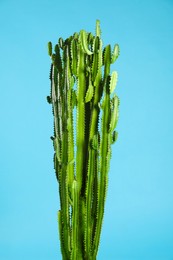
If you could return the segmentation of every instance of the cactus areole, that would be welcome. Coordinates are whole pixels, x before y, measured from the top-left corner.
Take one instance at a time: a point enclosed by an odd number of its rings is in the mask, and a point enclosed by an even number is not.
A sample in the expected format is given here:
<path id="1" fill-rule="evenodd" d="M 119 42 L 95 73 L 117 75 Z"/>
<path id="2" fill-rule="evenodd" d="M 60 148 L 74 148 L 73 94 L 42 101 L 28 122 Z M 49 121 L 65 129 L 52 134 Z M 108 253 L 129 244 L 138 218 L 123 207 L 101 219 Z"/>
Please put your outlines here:
<path id="1" fill-rule="evenodd" d="M 111 146 L 117 139 L 117 133 L 115 130 L 117 124 L 118 116 L 119 99 L 114 92 L 117 82 L 117 71 L 110 72 L 110 65 L 115 62 L 119 55 L 119 47 L 117 43 L 112 50 L 110 44 L 103 48 L 101 37 L 100 23 L 98 19 L 96 22 L 96 31 L 95 35 L 84 30 L 74 34 L 65 40 L 60 37 L 52 52 L 52 43 L 48 42 L 48 52 L 51 58 L 51 65 L 50 74 L 51 88 L 50 95 L 46 98 L 52 106 L 54 121 L 54 134 L 52 138 L 54 149 L 54 166 L 57 179 L 59 184 L 60 206 L 58 213 L 59 233 L 62 256 L 63 260 L 95 260 L 97 256 L 103 219 L 106 193 L 108 181 L 108 174 L 111 155 Z"/>

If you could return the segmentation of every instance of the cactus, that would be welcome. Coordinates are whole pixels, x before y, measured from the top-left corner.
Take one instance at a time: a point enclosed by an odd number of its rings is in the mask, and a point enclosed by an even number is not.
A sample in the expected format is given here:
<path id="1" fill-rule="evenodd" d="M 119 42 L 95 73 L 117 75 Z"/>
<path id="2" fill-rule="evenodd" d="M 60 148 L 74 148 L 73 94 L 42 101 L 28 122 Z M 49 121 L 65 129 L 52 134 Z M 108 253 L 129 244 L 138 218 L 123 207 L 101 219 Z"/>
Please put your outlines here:
<path id="1" fill-rule="evenodd" d="M 51 87 L 50 96 L 47 97 L 47 101 L 51 104 L 54 118 L 54 136 L 52 137 L 54 149 L 54 168 L 59 185 L 60 203 L 60 209 L 58 212 L 59 232 L 62 256 L 64 260 L 92 260 L 96 259 L 98 250 L 103 219 L 106 193 L 108 182 L 108 174 L 111 155 L 111 146 L 117 139 L 117 132 L 114 130 L 117 124 L 118 116 L 119 99 L 114 92 L 117 82 L 117 71 L 110 72 L 110 65 L 115 62 L 119 54 L 119 47 L 116 43 L 112 52 L 109 44 L 103 50 L 101 36 L 100 23 L 98 19 L 96 22 L 96 36 L 83 30 L 69 37 L 64 41 L 61 37 L 52 52 L 52 43 L 48 42 L 48 53 L 51 58 L 51 66 L 50 75 Z"/>

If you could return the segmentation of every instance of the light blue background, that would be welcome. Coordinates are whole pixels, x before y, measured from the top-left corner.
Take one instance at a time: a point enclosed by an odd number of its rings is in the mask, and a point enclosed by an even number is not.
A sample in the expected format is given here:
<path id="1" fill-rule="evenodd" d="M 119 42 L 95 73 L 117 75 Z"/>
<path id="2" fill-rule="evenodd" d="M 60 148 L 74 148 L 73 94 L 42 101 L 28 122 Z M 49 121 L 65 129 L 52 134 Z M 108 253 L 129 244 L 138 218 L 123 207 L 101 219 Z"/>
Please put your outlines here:
<path id="1" fill-rule="evenodd" d="M 114 147 L 109 178 L 109 185 L 102 236 L 98 260 L 173 260 L 173 83 L 173 0 L 147 0 L 143 1 L 131 0 L 105 0 L 72 1 L 38 0 L 33 1 L 19 0 L 0 0 L 0 7 L 0 117 L 0 260 L 50 260 L 61 259 L 59 244 L 56 214 L 59 207 L 58 189 L 53 168 L 53 152 L 52 143 L 49 138 L 53 133 L 51 108 L 45 101 L 50 89 L 49 74 L 50 60 L 47 54 L 47 42 L 51 40 L 55 44 L 60 35 L 64 38 L 68 37 L 76 31 L 83 29 L 94 32 L 96 19 L 100 19 L 104 44 L 119 43 L 121 50 L 119 60 L 111 67 L 119 72 L 119 78 L 117 92 L 121 100 L 120 117 L 118 125 L 119 139 Z"/>

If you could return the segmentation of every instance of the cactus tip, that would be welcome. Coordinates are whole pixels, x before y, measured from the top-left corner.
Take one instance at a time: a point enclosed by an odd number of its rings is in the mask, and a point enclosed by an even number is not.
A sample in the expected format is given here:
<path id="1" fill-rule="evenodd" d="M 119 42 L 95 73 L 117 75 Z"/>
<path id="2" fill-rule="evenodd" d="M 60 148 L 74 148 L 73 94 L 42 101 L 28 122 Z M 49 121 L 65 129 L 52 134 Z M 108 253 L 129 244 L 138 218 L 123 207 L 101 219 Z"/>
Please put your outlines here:
<path id="1" fill-rule="evenodd" d="M 101 35 L 100 22 L 101 21 L 97 19 L 96 22 L 96 36 L 100 37 Z"/>
<path id="2" fill-rule="evenodd" d="M 52 43 L 50 42 L 48 42 L 48 55 L 51 56 L 52 54 Z"/>

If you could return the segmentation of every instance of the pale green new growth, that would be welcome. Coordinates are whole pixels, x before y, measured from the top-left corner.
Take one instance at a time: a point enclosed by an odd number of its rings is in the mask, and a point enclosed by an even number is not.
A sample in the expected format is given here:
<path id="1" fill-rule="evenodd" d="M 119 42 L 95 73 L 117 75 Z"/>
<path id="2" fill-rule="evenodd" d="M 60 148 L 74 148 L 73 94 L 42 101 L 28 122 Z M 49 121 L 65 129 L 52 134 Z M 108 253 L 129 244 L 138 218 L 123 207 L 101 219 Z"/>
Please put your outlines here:
<path id="1" fill-rule="evenodd" d="M 52 137 L 55 154 L 54 155 L 54 166 L 57 179 L 59 183 L 60 203 L 60 209 L 58 213 L 59 230 L 62 256 L 64 260 L 95 260 L 97 255 L 103 219 L 106 193 L 108 181 L 108 174 L 111 155 L 111 145 L 117 140 L 118 134 L 115 130 L 118 119 L 118 114 L 119 100 L 117 96 L 114 92 L 117 82 L 118 75 L 116 71 L 110 72 L 110 65 L 115 62 L 119 54 L 119 45 L 115 45 L 112 52 L 109 44 L 102 50 L 100 22 L 96 20 L 96 36 L 83 30 L 64 40 L 60 37 L 52 53 L 52 43 L 48 42 L 48 52 L 52 61 L 50 74 L 51 86 L 50 96 L 47 97 L 47 101 L 52 104 L 52 109 L 54 117 L 54 136 Z"/>

